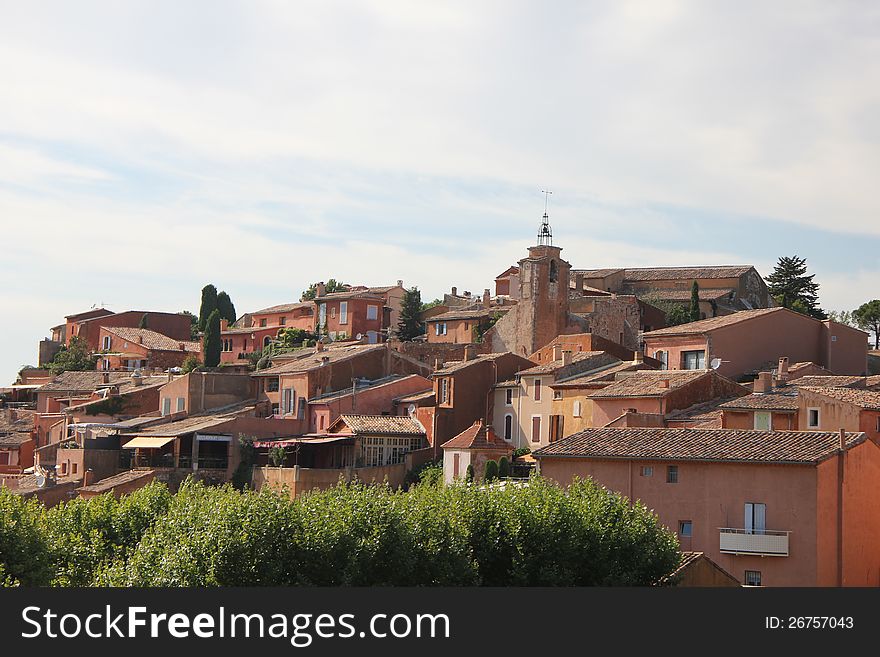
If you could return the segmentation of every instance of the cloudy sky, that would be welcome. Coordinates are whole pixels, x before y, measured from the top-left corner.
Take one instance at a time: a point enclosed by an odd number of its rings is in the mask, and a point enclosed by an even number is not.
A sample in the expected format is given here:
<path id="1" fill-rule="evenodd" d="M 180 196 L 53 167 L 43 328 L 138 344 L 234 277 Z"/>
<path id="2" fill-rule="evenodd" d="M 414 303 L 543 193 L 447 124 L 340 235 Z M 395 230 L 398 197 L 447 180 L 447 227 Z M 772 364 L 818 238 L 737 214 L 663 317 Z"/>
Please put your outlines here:
<path id="1" fill-rule="evenodd" d="M 311 281 L 333 278 L 378 285 L 402 279 L 430 300 L 451 286 L 480 292 L 533 242 L 543 209 L 542 189 L 553 189 L 550 211 L 556 241 L 574 267 L 754 263 L 765 276 L 780 255 L 806 256 L 826 309 L 850 309 L 880 294 L 880 147 L 880 5 L 874 2 L 539 1 L 248 1 L 53 2 L 0 0 L 0 299 L 6 312 L 0 356 L 0 385 L 12 380 L 19 366 L 36 362 L 37 342 L 64 316 L 102 303 L 114 310 L 197 310 L 201 286 L 210 281 L 231 294 L 239 313 L 295 299 Z"/>

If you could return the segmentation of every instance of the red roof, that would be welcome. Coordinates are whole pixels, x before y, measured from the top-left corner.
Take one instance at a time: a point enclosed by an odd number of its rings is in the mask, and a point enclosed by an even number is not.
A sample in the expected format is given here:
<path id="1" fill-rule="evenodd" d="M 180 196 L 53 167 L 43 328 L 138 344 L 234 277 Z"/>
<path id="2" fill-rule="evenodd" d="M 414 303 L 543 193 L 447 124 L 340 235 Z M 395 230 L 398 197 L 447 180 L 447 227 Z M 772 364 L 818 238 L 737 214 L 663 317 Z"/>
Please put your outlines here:
<path id="1" fill-rule="evenodd" d="M 485 427 L 482 420 L 477 420 L 473 425 L 450 440 L 441 445 L 445 449 L 501 450 L 508 451 L 512 451 L 512 446 L 499 437 L 494 431 L 491 426 Z"/>

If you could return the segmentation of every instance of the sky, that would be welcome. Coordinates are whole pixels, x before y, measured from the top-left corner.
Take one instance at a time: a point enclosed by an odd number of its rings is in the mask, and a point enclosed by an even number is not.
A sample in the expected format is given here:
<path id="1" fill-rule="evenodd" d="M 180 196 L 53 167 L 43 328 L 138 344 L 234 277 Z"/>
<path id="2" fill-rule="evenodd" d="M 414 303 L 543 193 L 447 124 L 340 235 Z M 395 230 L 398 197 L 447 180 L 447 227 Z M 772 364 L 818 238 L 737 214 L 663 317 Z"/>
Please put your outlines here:
<path id="1" fill-rule="evenodd" d="M 0 386 L 12 381 L 21 365 L 36 364 L 38 342 L 66 316 L 101 304 L 113 310 L 197 311 L 201 289 L 209 281 L 230 294 L 239 313 L 294 300 L 312 282 L 334 278 L 357 284 L 418 286 L 427 301 L 454 286 L 481 293 L 535 241 L 548 188 L 554 240 L 573 267 L 753 264 L 766 276 L 781 255 L 805 256 L 826 310 L 853 308 L 880 295 L 880 147 L 880 5 L 873 2 L 556 1 L 244 1 L 56 2 L 0 0 L 0 301 L 6 312 L 0 356 Z"/>

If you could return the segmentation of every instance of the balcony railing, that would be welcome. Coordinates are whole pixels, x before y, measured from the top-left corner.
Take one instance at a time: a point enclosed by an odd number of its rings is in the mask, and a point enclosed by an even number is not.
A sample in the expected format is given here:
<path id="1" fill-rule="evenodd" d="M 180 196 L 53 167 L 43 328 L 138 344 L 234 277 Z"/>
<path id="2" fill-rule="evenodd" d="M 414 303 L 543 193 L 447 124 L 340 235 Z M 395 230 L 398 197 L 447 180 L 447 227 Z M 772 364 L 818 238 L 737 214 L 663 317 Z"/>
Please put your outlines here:
<path id="1" fill-rule="evenodd" d="M 720 551 L 723 553 L 766 556 L 789 556 L 789 531 L 759 530 L 752 530 L 733 528 L 720 528 Z"/>

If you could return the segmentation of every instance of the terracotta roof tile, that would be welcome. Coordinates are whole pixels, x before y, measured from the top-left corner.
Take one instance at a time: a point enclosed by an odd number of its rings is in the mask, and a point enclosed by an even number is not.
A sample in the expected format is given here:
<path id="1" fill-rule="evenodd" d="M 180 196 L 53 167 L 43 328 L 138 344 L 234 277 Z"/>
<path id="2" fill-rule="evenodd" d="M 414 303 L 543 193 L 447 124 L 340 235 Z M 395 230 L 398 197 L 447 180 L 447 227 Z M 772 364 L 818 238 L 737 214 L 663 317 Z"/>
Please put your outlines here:
<path id="1" fill-rule="evenodd" d="M 481 362 L 492 361 L 511 352 L 498 352 L 496 353 L 483 354 L 477 355 L 472 359 L 465 361 L 449 361 L 443 364 L 443 367 L 434 371 L 433 376 L 439 376 L 446 375 L 457 372 Z"/>
<path id="2" fill-rule="evenodd" d="M 808 375 L 795 379 L 793 383 L 798 386 L 811 387 L 834 387 L 865 388 L 865 377 L 855 376 L 842 376 L 832 375 L 828 376 L 822 375 Z"/>
<path id="3" fill-rule="evenodd" d="M 587 367 L 590 364 L 584 361 L 597 360 L 609 359 L 607 355 L 604 351 L 584 351 L 571 353 L 571 359 L 569 365 L 565 365 L 562 359 L 550 361 L 521 371 L 517 374 L 526 376 L 544 374 L 553 374 L 564 368 L 577 363 Z M 597 363 L 597 367 L 601 365 Z"/>
<path id="4" fill-rule="evenodd" d="M 555 457 L 611 459 L 638 459 L 694 461 L 726 461 L 768 463 L 817 463 L 834 454 L 839 447 L 839 432 L 799 431 L 763 431 L 730 429 L 610 428 L 595 428 L 578 432 L 533 453 L 536 458 Z M 846 447 L 850 448 L 866 440 L 866 433 L 846 433 Z"/>
<path id="5" fill-rule="evenodd" d="M 110 492 L 116 486 L 142 479 L 152 480 L 154 473 L 152 470 L 128 470 L 106 478 L 88 486 L 81 487 L 79 490 L 98 493 Z"/>
<path id="6" fill-rule="evenodd" d="M 736 278 L 743 275 L 753 268 L 751 265 L 727 265 L 723 266 L 670 267 L 636 268 L 625 268 L 625 281 L 681 280 L 692 281 L 696 279 L 727 278 Z"/>
<path id="7" fill-rule="evenodd" d="M 17 432 L 19 433 L 0 434 L 0 447 L 17 447 L 32 439 L 32 434 L 29 432 Z"/>
<path id="8" fill-rule="evenodd" d="M 710 374 L 708 370 L 665 370 L 661 371 L 649 370 L 642 370 L 624 376 L 608 386 L 589 395 L 590 398 L 658 397 L 664 396 L 670 392 Z M 668 381 L 668 386 L 664 386 L 663 381 Z"/>
<path id="9" fill-rule="evenodd" d="M 764 410 L 797 411 L 799 407 L 797 387 L 789 386 L 781 389 L 777 388 L 770 392 L 762 394 L 754 393 L 721 404 L 721 408 L 727 410 Z"/>
<path id="10" fill-rule="evenodd" d="M 491 426 L 484 426 L 482 420 L 478 420 L 467 429 L 440 446 L 445 449 L 478 449 L 501 450 L 509 452 L 513 451 L 512 446 L 497 435 Z"/>
<path id="11" fill-rule="evenodd" d="M 654 300 L 669 301 L 690 301 L 692 293 L 691 290 L 657 289 L 649 291 L 635 293 L 640 299 L 648 301 Z M 698 292 L 699 300 L 710 301 L 716 301 L 724 297 L 731 295 L 732 291 L 730 288 L 725 289 L 701 288 Z"/>
<path id="12" fill-rule="evenodd" d="M 105 372 L 94 371 L 70 371 L 62 373 L 40 388 L 39 392 L 49 391 L 72 392 L 91 392 L 103 387 L 110 385 L 118 386 L 121 393 L 134 387 L 132 382 L 131 373 L 127 372 L 107 372 L 110 383 L 104 384 L 103 379 Z M 168 375 L 152 376 L 146 376 L 142 377 L 142 387 L 164 384 L 168 382 Z"/>
<path id="13" fill-rule="evenodd" d="M 427 323 L 441 321 L 463 320 L 489 318 L 496 313 L 505 314 L 510 310 L 510 306 L 506 307 L 495 307 L 474 309 L 452 310 L 429 318 L 425 320 Z"/>
<path id="14" fill-rule="evenodd" d="M 740 311 L 727 315 L 709 318 L 676 326 L 668 327 L 644 333 L 642 337 L 647 338 L 671 335 L 689 335 L 700 334 L 734 325 L 776 312 L 792 312 L 780 307 L 772 308 Z"/>
<path id="15" fill-rule="evenodd" d="M 803 390 L 854 405 L 865 410 L 880 410 L 880 392 L 870 390 L 851 388 L 842 388 L 830 387 L 820 388 L 802 386 Z"/>
<path id="16" fill-rule="evenodd" d="M 347 425 L 353 434 L 368 434 L 409 435 L 421 435 L 426 433 L 424 427 L 414 419 L 407 416 L 377 415 L 341 415 L 340 419 Z"/>
<path id="17" fill-rule="evenodd" d="M 106 331 L 133 344 L 138 344 L 150 349 L 168 351 L 184 351 L 197 353 L 201 351 L 201 343 L 193 341 L 180 341 L 147 329 L 123 327 L 105 327 Z"/>
<path id="18" fill-rule="evenodd" d="M 618 373 L 649 369 L 651 368 L 644 363 L 640 364 L 636 364 L 631 361 L 625 361 L 595 370 L 570 378 L 559 381 L 552 384 L 552 388 L 576 388 L 584 386 L 596 386 L 596 384 L 613 381 Z"/>
<path id="19" fill-rule="evenodd" d="M 306 302 L 296 302 L 277 305 L 266 308 L 250 313 L 251 316 L 257 315 L 289 312 L 303 308 L 314 308 L 313 302 L 308 301 Z"/>
<path id="20" fill-rule="evenodd" d="M 342 362 L 373 351 L 384 350 L 385 346 L 381 344 L 371 344 L 365 345 L 355 344 L 342 347 L 326 348 L 320 352 L 313 349 L 300 350 L 304 354 L 291 360 L 286 360 L 269 368 L 253 372 L 252 376 L 272 376 L 283 374 L 299 373 L 322 367 L 324 363 L 331 364 Z"/>

